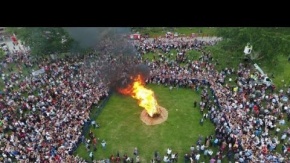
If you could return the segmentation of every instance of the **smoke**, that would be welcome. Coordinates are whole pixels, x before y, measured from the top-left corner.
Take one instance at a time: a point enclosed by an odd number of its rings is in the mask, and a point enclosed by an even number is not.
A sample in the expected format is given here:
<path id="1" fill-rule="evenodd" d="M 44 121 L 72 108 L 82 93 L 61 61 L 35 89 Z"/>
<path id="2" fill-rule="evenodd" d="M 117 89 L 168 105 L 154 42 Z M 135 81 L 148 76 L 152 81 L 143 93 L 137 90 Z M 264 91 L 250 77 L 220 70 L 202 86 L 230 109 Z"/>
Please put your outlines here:
<path id="1" fill-rule="evenodd" d="M 88 80 L 93 83 L 97 83 L 101 82 L 103 83 L 112 89 L 117 90 L 120 88 L 124 88 L 131 84 L 137 75 L 141 75 L 143 79 L 149 78 L 150 72 L 149 68 L 141 62 L 140 58 L 137 55 L 137 51 L 134 47 L 128 36 L 130 29 L 128 28 L 94 28 L 69 28 L 67 29 L 72 37 L 79 42 L 82 47 L 95 49 L 94 53 L 89 54 L 84 60 L 84 64 L 82 70 L 88 74 L 87 79 Z"/>
<path id="2" fill-rule="evenodd" d="M 125 34 L 129 34 L 130 32 L 130 28 L 112 27 L 63 27 L 70 35 L 74 40 L 78 42 L 81 48 L 93 48 L 107 35 Z"/>

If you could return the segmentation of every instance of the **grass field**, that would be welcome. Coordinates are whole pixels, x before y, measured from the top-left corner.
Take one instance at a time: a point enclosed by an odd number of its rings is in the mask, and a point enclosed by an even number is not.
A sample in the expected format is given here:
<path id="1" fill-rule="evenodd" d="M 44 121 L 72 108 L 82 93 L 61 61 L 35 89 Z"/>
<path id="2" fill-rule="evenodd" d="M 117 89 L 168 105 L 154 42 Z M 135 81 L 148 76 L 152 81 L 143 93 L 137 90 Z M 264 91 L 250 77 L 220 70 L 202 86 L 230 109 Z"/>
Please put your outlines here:
<path id="1" fill-rule="evenodd" d="M 290 86 L 290 62 L 289 62 L 287 57 L 285 56 L 279 55 L 278 58 L 278 63 L 274 63 L 270 66 L 269 64 L 262 63 L 261 66 L 265 73 L 266 73 L 269 75 L 273 74 L 275 76 L 272 79 L 274 83 L 274 84 L 278 86 L 278 88 L 284 88 L 285 86 L 288 87 Z"/>
<path id="2" fill-rule="evenodd" d="M 183 162 L 183 157 L 186 152 L 189 152 L 189 147 L 193 144 L 195 144 L 199 134 L 206 136 L 214 133 L 214 126 L 207 120 L 202 127 L 199 123 L 201 117 L 198 108 L 193 108 L 193 100 L 200 100 L 200 95 L 192 90 L 186 89 L 175 89 L 170 92 L 165 86 L 152 85 L 148 85 L 155 93 L 159 104 L 167 109 L 169 113 L 168 120 L 162 124 L 155 126 L 146 126 L 139 118 L 142 109 L 138 106 L 137 101 L 130 97 L 117 94 L 112 95 L 102 112 L 96 120 L 102 127 L 98 129 L 93 129 L 94 133 L 100 140 L 105 139 L 107 142 L 107 149 L 104 151 L 99 143 L 97 152 L 93 153 L 96 159 L 107 158 L 112 154 L 116 155 L 119 150 L 121 157 L 125 152 L 132 158 L 134 147 L 138 147 L 142 162 L 147 163 L 153 156 L 154 151 L 158 150 L 162 157 L 170 146 L 174 151 L 179 153 L 179 162 Z M 290 85 L 290 62 L 287 61 L 288 57 L 280 55 L 277 62 L 270 65 L 262 61 L 258 63 L 265 73 L 274 75 L 273 82 L 280 88 Z M 150 37 L 163 36 L 169 31 L 181 34 L 188 35 L 201 32 L 200 35 L 207 36 L 215 36 L 216 28 L 205 27 L 161 28 L 143 28 L 139 33 L 149 33 Z M 233 67 L 237 68 L 238 64 L 243 56 L 243 53 L 225 51 L 219 45 L 206 48 L 212 52 L 214 58 L 218 60 L 220 64 L 216 67 L 220 70 L 225 67 Z M 75 153 L 89 161 L 89 151 L 88 153 L 82 143 Z M 6 74 L 19 71 L 16 64 L 13 63 L 8 66 L 13 71 L 3 70 Z M 200 53 L 196 51 L 189 51 L 190 60 L 197 59 Z M 23 74 L 27 75 L 31 73 L 31 68 L 23 68 Z M 147 59 L 152 59 L 155 54 L 151 53 L 146 55 Z M 282 130 L 288 127 L 290 124 L 288 121 L 285 126 L 279 126 Z M 3 80 L 0 83 L 0 88 L 3 89 L 4 85 Z M 276 150 L 280 153 L 281 146 L 280 144 Z M 176 51 L 172 50 L 173 55 L 172 58 L 176 56 Z M 36 65 L 33 69 L 39 69 Z M 282 136 L 279 133 L 278 137 Z M 201 156 L 201 161 L 204 159 Z"/>
<path id="3" fill-rule="evenodd" d="M 195 100 L 200 101 L 200 95 L 192 90 L 188 89 L 175 89 L 170 92 L 168 88 L 161 85 L 148 85 L 147 87 L 154 91 L 159 104 L 167 109 L 169 113 L 167 121 L 159 125 L 153 126 L 147 126 L 139 118 L 142 108 L 138 106 L 137 101 L 129 96 L 125 96 L 114 93 L 110 98 L 108 102 L 96 121 L 102 126 L 97 129 L 92 130 L 101 142 L 104 138 L 108 144 L 106 150 L 102 149 L 100 144 L 98 144 L 98 149 L 94 154 L 96 159 L 108 158 L 112 154 L 116 155 L 117 151 L 119 151 L 121 156 L 126 153 L 128 156 L 132 157 L 134 147 L 138 147 L 142 162 L 149 162 L 149 160 L 153 158 L 153 153 L 157 150 L 163 158 L 167 148 L 171 147 L 174 152 L 179 152 L 179 162 L 183 161 L 184 154 L 190 151 L 190 147 L 192 144 L 196 144 L 199 134 L 206 136 L 214 133 L 214 127 L 208 119 L 202 127 L 199 122 L 201 115 L 198 108 L 193 108 L 193 101 Z M 84 144 L 82 143 L 77 150 L 76 153 L 83 158 L 89 159 L 87 150 L 85 148 Z"/>

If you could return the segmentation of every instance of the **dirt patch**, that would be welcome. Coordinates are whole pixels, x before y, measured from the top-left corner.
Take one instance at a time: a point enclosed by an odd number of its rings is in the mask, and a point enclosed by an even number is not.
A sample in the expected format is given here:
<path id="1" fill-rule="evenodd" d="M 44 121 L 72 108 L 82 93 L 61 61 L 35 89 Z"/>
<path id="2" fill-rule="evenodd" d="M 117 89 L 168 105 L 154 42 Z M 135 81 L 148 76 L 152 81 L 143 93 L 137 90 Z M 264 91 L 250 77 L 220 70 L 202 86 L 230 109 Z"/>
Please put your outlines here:
<path id="1" fill-rule="evenodd" d="M 155 125 L 160 124 L 166 121 L 168 117 L 168 111 L 164 108 L 160 106 L 158 106 L 160 110 L 160 114 L 157 116 L 155 115 L 154 117 L 150 117 L 146 111 L 145 109 L 141 112 L 140 119 L 147 125 Z"/>

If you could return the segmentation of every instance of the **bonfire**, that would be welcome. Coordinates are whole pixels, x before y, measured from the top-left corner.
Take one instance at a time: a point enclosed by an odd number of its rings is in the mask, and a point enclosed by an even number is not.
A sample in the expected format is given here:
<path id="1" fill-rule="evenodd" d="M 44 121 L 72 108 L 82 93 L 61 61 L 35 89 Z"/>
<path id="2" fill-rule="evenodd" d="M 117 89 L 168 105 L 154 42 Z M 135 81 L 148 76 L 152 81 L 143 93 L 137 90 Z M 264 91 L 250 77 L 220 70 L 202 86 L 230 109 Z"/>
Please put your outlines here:
<path id="1" fill-rule="evenodd" d="M 157 124 L 164 122 L 167 118 L 168 114 L 166 110 L 163 107 L 159 106 L 156 99 L 153 91 L 144 87 L 145 84 L 143 79 L 142 79 L 141 75 L 138 75 L 137 77 L 132 80 L 134 81 L 125 88 L 121 88 L 117 90 L 124 95 L 129 95 L 134 98 L 138 100 L 138 105 L 146 110 L 141 113 L 141 117 L 142 121 L 148 125 L 152 125 Z"/>

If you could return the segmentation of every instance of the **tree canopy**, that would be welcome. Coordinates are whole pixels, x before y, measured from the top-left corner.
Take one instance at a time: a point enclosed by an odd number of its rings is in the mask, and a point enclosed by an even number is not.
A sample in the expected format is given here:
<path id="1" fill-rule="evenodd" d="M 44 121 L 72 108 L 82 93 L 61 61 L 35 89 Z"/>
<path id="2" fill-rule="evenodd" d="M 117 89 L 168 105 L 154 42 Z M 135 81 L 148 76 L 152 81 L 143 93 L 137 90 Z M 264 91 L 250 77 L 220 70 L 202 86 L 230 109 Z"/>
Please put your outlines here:
<path id="1" fill-rule="evenodd" d="M 52 54 L 56 54 L 60 53 L 67 52 L 72 49 L 72 45 L 75 45 L 74 41 L 64 29 L 60 27 L 9 27 L 11 28 L 7 28 L 7 31 L 12 34 L 16 34 L 17 38 L 25 45 L 30 47 L 31 49 L 31 54 L 34 56 L 39 57 Z"/>
<path id="2" fill-rule="evenodd" d="M 289 56 L 290 47 L 288 46 L 290 42 L 289 37 L 290 39 L 290 28 L 278 28 L 270 27 L 266 28 L 258 27 L 234 27 L 232 28 L 218 28 L 217 32 L 219 36 L 223 37 L 225 41 L 222 43 L 222 47 L 226 50 L 237 51 L 242 53 L 244 48 L 248 42 L 253 46 L 253 52 L 259 53 L 260 57 L 258 58 L 263 58 L 263 60 L 268 61 L 275 61 L 278 55 L 284 55 Z"/>

